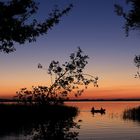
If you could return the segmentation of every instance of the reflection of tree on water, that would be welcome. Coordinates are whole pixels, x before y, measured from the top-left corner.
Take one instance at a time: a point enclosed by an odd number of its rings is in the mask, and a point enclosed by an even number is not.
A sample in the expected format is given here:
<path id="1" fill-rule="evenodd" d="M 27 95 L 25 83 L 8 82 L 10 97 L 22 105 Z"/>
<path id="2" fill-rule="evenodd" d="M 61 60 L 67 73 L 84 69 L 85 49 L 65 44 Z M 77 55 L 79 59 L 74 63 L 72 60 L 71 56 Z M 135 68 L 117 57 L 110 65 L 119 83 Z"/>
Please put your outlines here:
<path id="1" fill-rule="evenodd" d="M 20 135 L 25 137 L 25 139 L 34 140 L 77 140 L 79 125 L 74 120 L 74 118 L 78 115 L 78 111 L 76 108 L 72 107 L 50 107 L 49 111 L 47 108 L 47 112 L 44 112 L 44 110 L 39 109 L 38 112 L 34 112 L 34 108 L 31 110 L 28 107 L 28 111 L 24 108 L 25 112 L 21 109 L 20 113 L 17 113 L 14 109 L 10 109 L 12 113 L 10 113 L 9 109 L 7 109 L 8 111 L 7 112 L 3 110 L 4 111 L 2 115 L 1 107 L 0 109 L 0 114 L 1 112 L 0 119 L 0 138 L 7 136 L 14 136 L 16 137 Z M 22 136 L 17 138 L 22 139 Z M 28 112 L 32 111 L 31 113 Z"/>
<path id="2" fill-rule="evenodd" d="M 123 113 L 123 119 L 126 120 L 131 120 L 135 121 L 140 122 L 140 105 L 139 107 L 135 107 L 130 109 L 125 110 Z"/>
<path id="3" fill-rule="evenodd" d="M 72 130 L 69 129 L 74 128 L 79 128 L 79 125 L 73 121 L 73 117 L 72 119 L 71 117 L 66 119 L 60 120 L 61 119 L 56 120 L 58 119 L 52 120 L 48 120 L 48 121 L 37 124 L 36 124 L 32 130 L 32 139 L 35 140 L 60 140 L 58 139 L 63 140 L 76 140 L 78 135 L 78 132 L 76 132 Z"/>

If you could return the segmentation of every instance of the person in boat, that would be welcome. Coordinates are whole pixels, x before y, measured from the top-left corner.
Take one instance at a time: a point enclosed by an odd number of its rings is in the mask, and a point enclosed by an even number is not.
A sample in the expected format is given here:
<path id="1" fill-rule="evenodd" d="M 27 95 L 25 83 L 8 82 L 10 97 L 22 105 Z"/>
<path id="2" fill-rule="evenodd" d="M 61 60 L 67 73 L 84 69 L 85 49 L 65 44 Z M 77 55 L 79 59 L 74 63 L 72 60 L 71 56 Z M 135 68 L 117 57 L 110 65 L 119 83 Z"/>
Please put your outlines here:
<path id="1" fill-rule="evenodd" d="M 105 110 L 101 107 L 100 111 L 104 111 Z"/>
<path id="2" fill-rule="evenodd" d="M 101 109 L 99 110 L 95 110 L 94 107 L 92 107 L 91 112 L 106 112 L 104 111 L 106 110 L 101 107 Z"/>
<path id="3" fill-rule="evenodd" d="M 91 111 L 94 112 L 95 110 L 93 106 Z"/>

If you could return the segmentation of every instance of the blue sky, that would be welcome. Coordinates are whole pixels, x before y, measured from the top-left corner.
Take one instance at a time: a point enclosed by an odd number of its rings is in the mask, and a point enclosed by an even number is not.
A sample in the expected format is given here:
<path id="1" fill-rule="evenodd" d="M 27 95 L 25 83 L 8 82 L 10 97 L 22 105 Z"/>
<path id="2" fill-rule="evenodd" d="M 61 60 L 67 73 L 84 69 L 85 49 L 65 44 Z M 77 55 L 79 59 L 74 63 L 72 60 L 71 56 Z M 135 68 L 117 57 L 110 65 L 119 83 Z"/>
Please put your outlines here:
<path id="1" fill-rule="evenodd" d="M 60 62 L 64 62 L 68 58 L 70 53 L 76 51 L 78 45 L 90 58 L 89 63 L 86 70 L 88 73 L 99 76 L 99 87 L 98 92 L 102 93 L 105 90 L 114 90 L 114 94 L 119 86 L 127 94 L 128 88 L 132 86 L 132 91 L 134 91 L 134 88 L 138 89 L 140 82 L 138 79 L 134 79 L 134 74 L 136 73 L 136 69 L 133 63 L 133 59 L 136 54 L 139 54 L 140 50 L 139 44 L 140 44 L 139 36 L 139 32 L 130 32 L 129 38 L 125 36 L 125 31 L 123 30 L 124 20 L 116 15 L 114 11 L 114 4 L 117 3 L 125 4 L 125 0 L 58 0 L 40 0 L 39 10 L 36 16 L 40 21 L 44 19 L 48 15 L 48 11 L 52 11 L 51 10 L 56 3 L 61 9 L 70 3 L 73 3 L 74 7 L 68 14 L 61 19 L 60 23 L 50 30 L 47 35 L 41 36 L 37 39 L 37 41 L 29 44 L 29 43 L 22 45 L 17 44 L 16 47 L 17 51 L 10 54 L 1 53 L 0 56 L 1 71 L 0 86 L 1 89 L 0 94 L 1 96 L 13 94 L 20 88 L 25 87 L 29 87 L 32 85 L 46 84 L 49 79 L 45 71 L 41 71 L 37 69 L 37 64 L 40 63 L 47 67 L 52 60 L 60 60 Z M 91 88 L 95 93 L 97 89 Z M 109 95 L 105 96 L 108 97 Z"/>

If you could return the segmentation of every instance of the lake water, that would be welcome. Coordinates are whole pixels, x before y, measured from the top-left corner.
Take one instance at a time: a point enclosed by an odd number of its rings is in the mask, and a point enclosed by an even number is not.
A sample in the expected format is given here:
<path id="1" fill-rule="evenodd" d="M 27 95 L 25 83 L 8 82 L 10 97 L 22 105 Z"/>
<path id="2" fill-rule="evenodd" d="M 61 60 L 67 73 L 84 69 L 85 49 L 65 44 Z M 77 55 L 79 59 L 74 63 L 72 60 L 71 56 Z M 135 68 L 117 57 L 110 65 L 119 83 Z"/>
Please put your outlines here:
<path id="1" fill-rule="evenodd" d="M 120 101 L 116 102 L 110 102 L 67 102 L 66 105 L 70 106 L 74 106 L 79 108 L 79 114 L 72 120 L 70 119 L 69 121 L 63 120 L 58 120 L 60 121 L 52 124 L 58 126 L 53 128 L 51 132 L 49 130 L 49 135 L 50 135 L 55 132 L 60 134 L 61 132 L 64 136 L 64 140 L 65 139 L 69 140 L 67 137 L 70 136 L 71 138 L 70 140 L 75 140 L 76 138 L 80 140 L 140 140 L 140 121 L 136 119 L 128 119 L 123 117 L 124 113 L 124 110 L 139 106 L 140 106 L 140 101 L 128 102 L 124 102 Z M 26 136 L 25 132 L 27 132 L 23 129 L 28 129 L 24 126 L 23 128 L 15 131 L 8 131 L 11 133 L 4 132 L 0 132 L 0 140 L 45 140 L 40 138 L 38 138 L 34 139 L 31 134 L 28 133 Z M 105 114 L 96 113 L 92 114 L 91 109 L 94 105 L 95 109 L 105 108 L 106 110 Z M 33 125 L 34 128 L 32 130 L 37 133 L 36 129 L 37 130 L 42 134 L 39 128 L 43 126 L 39 124 L 38 126 Z M 49 127 L 52 122 L 48 121 L 47 123 L 46 121 L 45 127 Z M 80 125 L 79 129 L 75 127 L 74 127 L 77 123 L 78 127 Z M 42 132 L 48 132 L 48 129 L 44 129 L 46 130 Z M 10 115 L 9 118 L 10 120 Z M 64 127 L 66 128 L 61 128 Z M 50 139 L 53 140 L 55 139 Z"/>
<path id="2" fill-rule="evenodd" d="M 78 139 L 79 137 L 79 140 L 140 140 L 140 122 L 136 120 L 126 119 L 123 118 L 123 114 L 124 110 L 135 107 L 140 106 L 140 102 L 132 102 L 128 101 L 130 102 L 69 102 L 68 105 L 76 106 L 79 108 L 80 112 L 75 121 L 82 120 L 79 122 L 80 126 Z M 106 113 L 101 115 L 101 114 L 98 113 L 94 114 L 91 113 L 91 109 L 94 105 L 95 109 L 100 109 L 101 107 L 106 109 Z"/>

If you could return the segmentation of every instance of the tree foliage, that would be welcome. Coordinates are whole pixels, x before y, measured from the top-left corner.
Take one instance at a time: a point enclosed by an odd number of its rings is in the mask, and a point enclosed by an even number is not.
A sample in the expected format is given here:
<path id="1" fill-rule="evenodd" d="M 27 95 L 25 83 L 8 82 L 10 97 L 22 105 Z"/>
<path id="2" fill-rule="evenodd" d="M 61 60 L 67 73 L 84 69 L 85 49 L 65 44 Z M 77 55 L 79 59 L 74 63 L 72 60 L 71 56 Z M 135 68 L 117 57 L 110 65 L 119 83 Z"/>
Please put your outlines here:
<path id="1" fill-rule="evenodd" d="M 140 55 L 136 55 L 134 58 L 134 63 L 138 70 L 137 71 L 135 75 L 135 78 L 140 78 L 140 74 L 139 70 L 140 66 Z"/>
<path id="2" fill-rule="evenodd" d="M 79 47 L 78 50 L 76 53 L 72 53 L 69 58 L 69 61 L 68 61 L 61 65 L 59 61 L 55 61 L 53 60 L 50 64 L 48 70 L 48 74 L 54 79 L 51 84 L 50 86 L 43 86 L 33 87 L 32 91 L 30 91 L 25 88 L 21 89 L 21 91 L 17 92 L 17 97 L 19 100 L 19 101 L 31 103 L 34 101 L 37 103 L 42 104 L 58 104 L 63 103 L 63 101 L 68 99 L 68 95 L 73 92 L 74 94 L 75 92 L 75 97 L 76 97 L 80 96 L 83 92 L 86 87 L 91 83 L 95 84 L 93 85 L 97 87 L 98 87 L 97 80 L 98 82 L 98 77 L 94 77 L 88 74 L 86 74 L 84 73 L 84 69 L 88 62 L 87 59 L 89 58 L 88 56 L 83 54 L 83 52 Z M 38 68 L 43 69 L 44 67 L 40 64 L 39 63 Z"/>
<path id="3" fill-rule="evenodd" d="M 125 26 L 124 27 L 127 37 L 130 30 L 139 30 L 140 28 L 140 0 L 126 0 L 126 4 L 131 6 L 130 7 L 130 9 L 129 7 L 126 11 L 125 8 L 118 4 L 113 5 L 115 6 L 115 12 L 116 12 L 118 16 L 122 16 L 124 18 L 125 22 Z"/>
<path id="4" fill-rule="evenodd" d="M 118 16 L 122 16 L 125 20 L 125 25 L 124 27 L 126 35 L 127 36 L 129 35 L 129 31 L 132 30 L 139 30 L 140 28 L 140 0 L 126 0 L 126 4 L 130 6 L 127 10 L 123 9 L 125 8 L 121 6 L 118 4 L 113 5 L 115 6 L 115 10 Z M 140 74 L 139 70 L 140 66 L 140 55 L 136 55 L 134 58 L 134 63 L 138 70 L 137 71 L 135 75 L 135 78 L 140 78 Z"/>
<path id="5" fill-rule="evenodd" d="M 66 14 L 71 10 L 72 6 L 71 4 L 67 7 L 62 10 L 59 10 L 56 6 L 52 12 L 48 14 L 48 19 L 46 19 L 42 22 L 37 21 L 37 19 L 32 18 L 32 15 L 36 14 L 36 13 L 38 9 L 38 3 L 35 2 L 35 0 L 9 0 L 9 2 L 0 2 L 0 51 L 2 51 L 8 53 L 14 51 L 15 51 L 14 45 L 15 43 L 24 44 L 26 41 L 31 42 L 36 41 L 36 38 L 39 36 L 47 33 L 49 29 L 51 29 L 55 24 L 59 23 L 61 17 Z"/>

